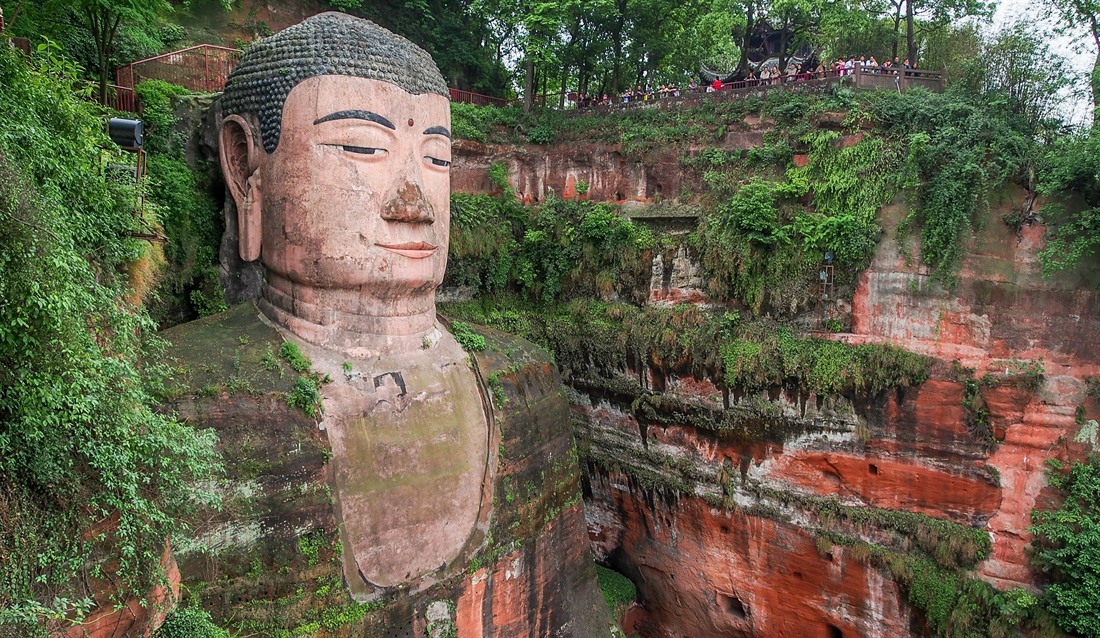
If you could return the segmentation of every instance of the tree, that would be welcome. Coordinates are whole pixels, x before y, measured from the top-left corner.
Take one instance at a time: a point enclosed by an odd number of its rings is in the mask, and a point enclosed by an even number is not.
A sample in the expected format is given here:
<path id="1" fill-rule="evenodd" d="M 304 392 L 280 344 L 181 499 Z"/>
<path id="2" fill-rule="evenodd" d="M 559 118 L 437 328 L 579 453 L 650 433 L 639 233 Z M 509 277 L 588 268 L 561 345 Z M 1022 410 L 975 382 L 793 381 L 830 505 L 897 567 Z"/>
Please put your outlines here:
<path id="1" fill-rule="evenodd" d="M 161 16 L 172 9 L 166 0 L 51 0 L 46 11 L 69 12 L 91 33 L 95 49 L 98 84 L 98 95 L 100 102 L 105 102 L 116 41 L 120 28 L 126 24 L 153 24 Z"/>
<path id="2" fill-rule="evenodd" d="M 1014 112 L 1024 114 L 1030 127 L 1035 127 L 1045 120 L 1052 118 L 1063 97 L 1063 90 L 1070 86 L 1071 80 L 1065 59 L 1052 51 L 1041 33 L 1037 34 L 1033 23 L 1019 21 L 1002 29 L 984 49 L 980 65 L 976 64 L 984 74 L 982 91 L 991 97 L 995 95 L 1008 100 Z"/>
<path id="3" fill-rule="evenodd" d="M 941 29 L 968 17 L 989 17 L 993 9 L 993 4 L 984 0 L 887 0 L 894 26 L 895 42 L 900 39 L 900 28 L 903 21 L 905 25 L 906 57 L 913 62 L 918 61 L 918 41 L 923 32 Z M 895 43 L 894 56 L 899 57 Z"/>
<path id="4" fill-rule="evenodd" d="M 1078 36 L 1082 31 L 1086 32 L 1091 39 L 1093 47 L 1094 61 L 1090 84 L 1093 109 L 1093 118 L 1094 126 L 1100 119 L 1100 113 L 1097 108 L 1098 100 L 1100 96 L 1100 0 L 1047 0 L 1057 16 L 1060 34 Z"/>
<path id="5" fill-rule="evenodd" d="M 1040 168 L 1039 193 L 1056 199 L 1042 209 L 1042 215 L 1048 224 L 1047 247 L 1038 254 L 1046 276 L 1051 276 L 1055 271 L 1073 267 L 1086 258 L 1095 258 L 1100 252 L 1100 136 L 1087 133 L 1079 133 L 1056 140 L 1044 156 Z"/>

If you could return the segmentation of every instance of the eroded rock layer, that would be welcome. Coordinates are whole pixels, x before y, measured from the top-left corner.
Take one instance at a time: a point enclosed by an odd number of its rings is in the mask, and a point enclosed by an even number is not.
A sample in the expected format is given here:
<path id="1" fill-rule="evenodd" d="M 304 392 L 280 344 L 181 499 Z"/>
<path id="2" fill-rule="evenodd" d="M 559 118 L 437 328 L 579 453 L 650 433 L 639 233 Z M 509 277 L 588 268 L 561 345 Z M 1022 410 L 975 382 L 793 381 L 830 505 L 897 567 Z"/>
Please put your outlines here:
<path id="1" fill-rule="evenodd" d="M 585 490 L 589 534 L 598 559 L 631 577 L 639 589 L 639 604 L 627 614 L 623 627 L 645 637 L 734 636 L 917 636 L 926 632 L 925 611 L 911 609 L 913 570 L 900 565 L 917 554 L 1001 589 L 1037 587 L 1028 556 L 1030 511 L 1051 503 L 1044 473 L 1046 460 L 1080 458 L 1092 448 L 1079 432 L 1100 408 L 1086 393 L 1086 379 L 1100 374 L 1100 300 L 1094 278 L 1075 271 L 1044 280 L 1036 255 L 1043 245 L 1043 226 L 1025 226 L 1018 234 L 999 220 L 1004 214 L 1030 202 L 1026 194 L 1008 186 L 985 214 L 989 217 L 969 245 L 955 289 L 936 285 L 918 264 L 915 246 L 899 246 L 897 228 L 909 210 L 898 202 L 880 212 L 884 232 L 872 264 L 846 294 L 792 319 L 801 326 L 823 327 L 823 317 L 833 317 L 843 332 L 816 335 L 850 344 L 887 344 L 932 357 L 931 379 L 916 387 L 818 397 L 796 387 L 774 387 L 765 392 L 741 393 L 683 360 L 672 370 L 642 362 L 611 371 L 604 365 L 568 370 L 575 432 L 587 466 Z M 493 190 L 479 175 L 492 162 L 505 162 L 517 195 L 532 202 L 550 193 L 572 197 L 570 185 L 582 179 L 591 185 L 584 197 L 608 201 L 637 200 L 623 211 L 644 224 L 646 205 L 659 210 L 661 194 L 691 188 L 693 177 L 660 157 L 628 159 L 616 150 L 582 146 L 512 150 L 473 146 L 457 149 L 458 188 L 482 193 Z M 647 298 L 653 306 L 683 303 L 716 306 L 702 291 L 701 271 L 689 249 L 655 255 Z M 768 124 L 752 121 L 722 143 L 738 149 L 760 143 L 745 136 Z"/>

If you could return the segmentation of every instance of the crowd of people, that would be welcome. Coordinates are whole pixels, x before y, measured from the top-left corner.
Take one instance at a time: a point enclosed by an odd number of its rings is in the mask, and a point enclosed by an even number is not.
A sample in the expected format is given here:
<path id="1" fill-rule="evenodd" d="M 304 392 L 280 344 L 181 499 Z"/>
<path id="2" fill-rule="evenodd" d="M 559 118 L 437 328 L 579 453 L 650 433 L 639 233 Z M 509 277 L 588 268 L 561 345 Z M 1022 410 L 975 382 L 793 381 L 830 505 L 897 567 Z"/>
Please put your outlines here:
<path id="1" fill-rule="evenodd" d="M 601 96 L 582 93 L 572 97 L 579 109 L 643 101 L 651 101 L 688 94 L 719 91 L 726 89 L 742 88 L 841 76 L 852 75 L 858 72 L 897 75 L 901 72 L 908 76 L 919 67 L 908 59 L 903 61 L 896 57 L 880 62 L 873 56 L 839 58 L 833 62 L 821 61 L 813 68 L 792 60 L 785 69 L 764 64 L 759 67 L 759 74 L 751 68 L 747 77 L 742 80 L 724 83 L 716 77 L 711 83 L 700 84 L 694 76 L 687 85 L 680 87 L 674 82 L 656 85 L 648 83 L 629 87 L 616 96 L 605 93 Z"/>

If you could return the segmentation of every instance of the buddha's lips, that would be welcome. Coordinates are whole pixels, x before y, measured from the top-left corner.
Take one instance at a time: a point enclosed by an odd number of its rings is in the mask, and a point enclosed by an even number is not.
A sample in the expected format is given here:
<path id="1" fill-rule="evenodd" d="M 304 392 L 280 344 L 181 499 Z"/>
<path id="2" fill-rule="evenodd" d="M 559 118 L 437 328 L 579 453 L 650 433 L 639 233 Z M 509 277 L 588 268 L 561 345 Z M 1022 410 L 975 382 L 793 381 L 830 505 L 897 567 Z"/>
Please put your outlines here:
<path id="1" fill-rule="evenodd" d="M 384 249 L 412 259 L 422 259 L 431 256 L 438 249 L 434 245 L 424 242 L 412 242 L 408 243 L 396 244 L 391 245 L 376 243 L 377 246 Z"/>

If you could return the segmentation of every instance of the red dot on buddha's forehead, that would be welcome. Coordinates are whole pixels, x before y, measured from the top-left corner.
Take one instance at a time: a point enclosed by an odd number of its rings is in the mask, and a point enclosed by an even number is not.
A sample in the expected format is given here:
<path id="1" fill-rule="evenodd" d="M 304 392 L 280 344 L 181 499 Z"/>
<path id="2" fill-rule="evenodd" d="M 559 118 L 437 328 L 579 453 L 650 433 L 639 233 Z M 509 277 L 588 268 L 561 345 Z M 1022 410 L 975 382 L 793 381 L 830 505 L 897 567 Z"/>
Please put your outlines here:
<path id="1" fill-rule="evenodd" d="M 412 127 L 414 125 L 414 121 L 411 117 L 408 121 L 408 126 Z"/>

